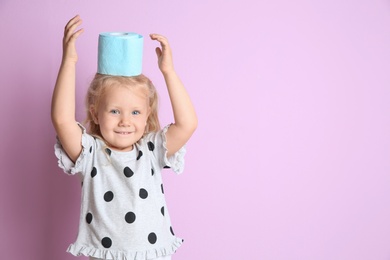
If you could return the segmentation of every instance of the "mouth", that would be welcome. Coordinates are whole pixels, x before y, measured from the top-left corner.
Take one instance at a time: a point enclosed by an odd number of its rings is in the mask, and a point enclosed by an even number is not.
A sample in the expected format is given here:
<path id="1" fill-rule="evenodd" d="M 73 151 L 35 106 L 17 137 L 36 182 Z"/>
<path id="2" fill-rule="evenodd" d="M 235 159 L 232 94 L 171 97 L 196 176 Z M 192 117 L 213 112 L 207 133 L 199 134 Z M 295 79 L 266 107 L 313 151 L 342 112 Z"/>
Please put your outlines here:
<path id="1" fill-rule="evenodd" d="M 129 135 L 133 133 L 133 132 L 119 131 L 115 131 L 116 134 L 123 135 Z"/>

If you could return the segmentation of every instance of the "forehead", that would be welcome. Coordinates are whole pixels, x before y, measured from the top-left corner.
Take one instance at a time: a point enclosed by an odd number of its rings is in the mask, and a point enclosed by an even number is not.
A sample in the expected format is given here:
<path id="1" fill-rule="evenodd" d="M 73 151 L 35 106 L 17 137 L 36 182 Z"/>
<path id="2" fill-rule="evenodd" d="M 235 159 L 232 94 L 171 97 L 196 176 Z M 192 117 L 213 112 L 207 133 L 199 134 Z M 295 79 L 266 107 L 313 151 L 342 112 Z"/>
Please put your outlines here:
<path id="1" fill-rule="evenodd" d="M 129 105 L 134 105 L 138 106 L 148 104 L 148 95 L 147 90 L 141 87 L 132 87 L 120 85 L 112 85 L 107 87 L 105 91 L 102 96 L 102 100 L 104 104 L 124 105 L 128 106 Z"/>

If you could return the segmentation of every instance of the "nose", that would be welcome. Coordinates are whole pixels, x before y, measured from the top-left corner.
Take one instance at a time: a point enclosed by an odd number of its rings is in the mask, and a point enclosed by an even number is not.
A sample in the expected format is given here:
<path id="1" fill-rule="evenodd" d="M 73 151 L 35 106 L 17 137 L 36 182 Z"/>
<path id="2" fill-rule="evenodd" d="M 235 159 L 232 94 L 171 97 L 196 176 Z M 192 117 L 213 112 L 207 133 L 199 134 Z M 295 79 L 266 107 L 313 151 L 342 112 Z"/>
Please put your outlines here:
<path id="1" fill-rule="evenodd" d="M 131 124 L 131 120 L 129 116 L 122 116 L 119 123 L 120 126 L 124 126 L 124 127 L 132 125 Z"/>

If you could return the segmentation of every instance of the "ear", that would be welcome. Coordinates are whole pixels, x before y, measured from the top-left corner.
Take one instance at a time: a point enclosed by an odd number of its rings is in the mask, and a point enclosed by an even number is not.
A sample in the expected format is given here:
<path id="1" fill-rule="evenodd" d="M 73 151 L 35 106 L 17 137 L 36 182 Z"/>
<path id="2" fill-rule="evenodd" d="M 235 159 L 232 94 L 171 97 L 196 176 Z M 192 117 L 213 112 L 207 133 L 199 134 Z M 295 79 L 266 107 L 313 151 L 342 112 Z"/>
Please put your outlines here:
<path id="1" fill-rule="evenodd" d="M 92 104 L 89 109 L 89 113 L 90 113 L 93 120 L 96 125 L 100 124 L 98 122 L 97 111 L 96 111 L 94 106 Z"/>

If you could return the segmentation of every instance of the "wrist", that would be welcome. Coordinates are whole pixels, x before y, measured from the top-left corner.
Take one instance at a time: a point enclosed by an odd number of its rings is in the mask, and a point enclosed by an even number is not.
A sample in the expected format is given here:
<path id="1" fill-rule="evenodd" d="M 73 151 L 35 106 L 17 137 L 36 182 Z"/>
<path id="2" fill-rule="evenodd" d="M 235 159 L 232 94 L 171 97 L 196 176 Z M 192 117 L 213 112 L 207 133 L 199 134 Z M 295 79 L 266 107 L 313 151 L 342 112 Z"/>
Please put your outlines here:
<path id="1" fill-rule="evenodd" d="M 176 75 L 176 73 L 174 69 L 172 67 L 171 69 L 161 70 L 162 73 L 164 77 L 170 77 Z"/>
<path id="2" fill-rule="evenodd" d="M 67 58 L 63 58 L 62 61 L 61 65 L 64 66 L 75 66 L 77 62 L 77 60 Z"/>

